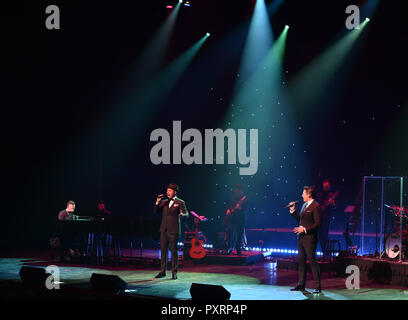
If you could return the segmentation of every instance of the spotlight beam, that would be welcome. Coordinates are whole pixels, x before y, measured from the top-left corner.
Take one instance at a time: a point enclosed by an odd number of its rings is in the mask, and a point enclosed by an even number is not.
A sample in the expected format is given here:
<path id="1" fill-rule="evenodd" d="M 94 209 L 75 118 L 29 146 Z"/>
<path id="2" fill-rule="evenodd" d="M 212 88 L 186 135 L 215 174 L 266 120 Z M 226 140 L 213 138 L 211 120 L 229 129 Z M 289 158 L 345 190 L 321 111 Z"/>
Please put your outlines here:
<path id="1" fill-rule="evenodd" d="M 268 13 L 265 4 L 265 0 L 257 0 L 256 3 L 250 25 L 242 57 L 239 71 L 240 77 L 243 81 L 250 75 L 260 61 L 266 54 L 271 46 L 273 41 L 273 34 L 269 19 Z"/>
<path id="2" fill-rule="evenodd" d="M 345 36 L 317 57 L 291 79 L 289 86 L 291 93 L 292 102 L 297 111 L 306 110 L 318 100 L 325 91 L 329 83 L 334 77 L 349 54 L 357 39 L 362 33 L 369 20 L 366 20 L 361 24 L 359 29 L 355 29 L 347 32 Z"/>
<path id="3" fill-rule="evenodd" d="M 160 72 L 154 76 L 144 84 L 135 89 L 129 94 L 121 99 L 123 100 L 115 108 L 111 108 L 110 112 L 106 117 L 108 122 L 105 136 L 110 138 L 107 143 L 116 156 L 115 162 L 120 162 L 132 148 L 136 148 L 138 142 L 142 140 L 152 118 L 158 111 L 160 107 L 173 90 L 199 50 L 209 36 L 205 35 Z"/>
<path id="4" fill-rule="evenodd" d="M 133 84 L 146 80 L 146 78 L 158 71 L 175 26 L 178 14 L 180 10 L 181 2 L 178 2 L 176 6 L 171 11 L 164 22 L 154 35 L 140 55 L 129 72 L 129 76 Z"/>

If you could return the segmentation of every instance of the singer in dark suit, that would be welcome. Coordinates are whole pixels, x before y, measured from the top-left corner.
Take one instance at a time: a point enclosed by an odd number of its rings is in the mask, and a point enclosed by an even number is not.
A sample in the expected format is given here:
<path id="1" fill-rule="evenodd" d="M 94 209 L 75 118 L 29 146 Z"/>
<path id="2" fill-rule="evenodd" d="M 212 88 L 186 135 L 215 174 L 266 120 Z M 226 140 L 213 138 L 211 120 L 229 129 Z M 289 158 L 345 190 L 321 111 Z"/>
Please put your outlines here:
<path id="1" fill-rule="evenodd" d="M 176 196 L 180 188 L 176 184 L 171 183 L 167 186 L 167 190 L 166 192 L 168 199 L 164 200 L 163 201 L 164 195 L 158 195 L 154 209 L 154 213 L 162 213 L 162 220 L 160 228 L 161 265 L 160 273 L 155 278 L 161 278 L 166 276 L 167 263 L 168 259 L 168 250 L 170 245 L 171 255 L 171 264 L 172 278 L 173 280 L 177 279 L 178 263 L 178 253 L 177 244 L 181 231 L 180 218 L 185 217 L 189 215 L 184 201 Z"/>
<path id="2" fill-rule="evenodd" d="M 298 276 L 299 278 L 297 286 L 290 290 L 295 291 L 305 291 L 306 273 L 306 260 L 309 260 L 316 288 L 313 291 L 314 295 L 321 292 L 321 283 L 319 266 L 316 260 L 316 248 L 318 240 L 318 230 L 321 224 L 322 210 L 320 205 L 315 199 L 315 187 L 305 186 L 302 195 L 304 203 L 300 212 L 298 213 L 295 207 L 295 202 L 290 203 L 289 206 L 291 215 L 299 222 L 299 227 L 295 227 L 293 231 L 298 235 Z"/>

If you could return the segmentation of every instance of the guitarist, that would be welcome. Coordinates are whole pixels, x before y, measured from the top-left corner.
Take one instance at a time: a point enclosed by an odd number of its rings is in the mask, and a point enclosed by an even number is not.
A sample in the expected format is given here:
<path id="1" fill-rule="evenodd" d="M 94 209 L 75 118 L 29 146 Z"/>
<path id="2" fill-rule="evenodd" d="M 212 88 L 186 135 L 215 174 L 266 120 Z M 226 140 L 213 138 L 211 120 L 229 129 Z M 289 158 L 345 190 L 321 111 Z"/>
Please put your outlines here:
<path id="1" fill-rule="evenodd" d="M 235 247 L 237 255 L 241 255 L 241 249 L 243 238 L 245 223 L 245 212 L 247 205 L 247 197 L 244 193 L 241 185 L 237 184 L 234 187 L 229 207 L 226 214 L 225 221 L 226 226 L 225 235 L 225 242 L 227 249 L 226 254 L 231 254 Z"/>
<path id="2" fill-rule="evenodd" d="M 188 217 L 189 215 L 184 201 L 177 197 L 179 189 L 178 184 L 170 183 L 167 187 L 166 196 L 167 194 L 167 199 L 163 201 L 164 195 L 160 195 L 157 197 L 154 209 L 154 213 L 162 213 L 162 220 L 160 228 L 161 265 L 161 269 L 156 278 L 162 278 L 166 276 L 167 263 L 168 259 L 168 252 L 169 246 L 171 251 L 171 261 L 172 279 L 177 280 L 178 262 L 178 254 L 177 243 L 181 232 L 180 221 L 180 217 Z"/>
<path id="3" fill-rule="evenodd" d="M 322 184 L 322 190 L 317 196 L 318 201 L 321 205 L 322 211 L 322 220 L 321 226 L 319 229 L 318 235 L 322 253 L 325 254 L 325 249 L 329 239 L 329 231 L 330 223 L 332 215 L 332 212 L 336 205 L 336 199 L 338 192 L 332 192 L 331 184 L 329 180 L 325 179 Z"/>

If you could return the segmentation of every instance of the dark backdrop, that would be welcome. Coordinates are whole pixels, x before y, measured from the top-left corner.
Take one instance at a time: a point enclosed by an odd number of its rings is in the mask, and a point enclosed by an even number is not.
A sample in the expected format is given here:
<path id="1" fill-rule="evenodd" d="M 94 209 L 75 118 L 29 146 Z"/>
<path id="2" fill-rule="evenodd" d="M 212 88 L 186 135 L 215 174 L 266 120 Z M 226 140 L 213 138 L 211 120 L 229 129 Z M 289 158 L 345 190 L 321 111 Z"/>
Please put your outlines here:
<path id="1" fill-rule="evenodd" d="M 250 226 L 287 227 L 294 224 L 282 206 L 299 195 L 304 184 L 319 184 L 323 178 L 329 178 L 342 193 L 338 209 L 340 213 L 356 199 L 364 175 L 407 175 L 406 133 L 407 129 L 407 28 L 401 1 L 381 2 L 362 41 L 352 66 L 343 88 L 337 98 L 328 105 L 321 101 L 307 111 L 295 116 L 293 126 L 303 126 L 302 139 L 307 151 L 307 180 L 294 181 L 284 188 L 271 182 L 273 189 L 261 188 L 262 171 L 243 180 L 235 173 L 227 182 L 217 178 L 216 166 L 152 165 L 148 155 L 153 144 L 149 140 L 150 132 L 156 128 L 171 128 L 172 120 L 181 120 L 183 129 L 192 127 L 200 130 L 221 127 L 223 115 L 229 105 L 254 1 L 201 1 L 192 1 L 192 7 L 182 9 L 163 61 L 162 68 L 207 32 L 212 33 L 167 99 L 154 110 L 153 117 L 147 120 L 143 117 L 152 105 L 133 105 L 132 112 L 120 114 L 121 84 L 129 75 L 132 65 L 168 13 L 164 1 L 24 1 L 4 7 L 2 48 L 3 92 L 3 172 L 4 190 L 1 230 L 1 244 L 7 247 L 46 244 L 57 215 L 69 199 L 76 200 L 78 213 L 85 214 L 94 208 L 97 200 L 104 199 L 109 209 L 118 214 L 131 217 L 152 215 L 152 206 L 156 195 L 163 192 L 166 184 L 172 180 L 181 186 L 180 197 L 186 200 L 188 208 L 213 218 L 223 215 L 231 187 L 236 182 L 243 183 L 250 195 Z M 287 23 L 291 28 L 288 35 L 284 66 L 288 80 L 328 46 L 344 27 L 346 1 L 296 1 L 286 0 L 270 20 L 276 37 Z M 56 3 L 61 9 L 61 30 L 48 31 L 45 27 L 45 6 Z M 119 134 L 123 128 L 110 120 L 112 112 L 130 128 L 144 128 L 131 137 Z M 343 229 L 345 217 L 341 216 L 334 228 Z M 122 157 L 117 153 L 128 147 L 127 155 Z M 272 195 L 285 192 L 285 197 Z"/>

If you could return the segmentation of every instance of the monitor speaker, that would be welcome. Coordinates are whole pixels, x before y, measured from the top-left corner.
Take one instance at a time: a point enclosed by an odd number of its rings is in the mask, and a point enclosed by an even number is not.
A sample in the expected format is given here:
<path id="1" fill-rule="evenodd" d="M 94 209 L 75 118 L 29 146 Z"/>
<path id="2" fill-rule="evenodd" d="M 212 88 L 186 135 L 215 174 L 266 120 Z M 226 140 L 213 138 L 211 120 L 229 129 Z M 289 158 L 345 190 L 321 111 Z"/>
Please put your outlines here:
<path id="1" fill-rule="evenodd" d="M 192 283 L 191 287 L 190 288 L 190 295 L 191 293 L 192 300 L 229 300 L 231 295 L 229 291 L 226 290 L 223 286 L 217 285 L 202 284 L 196 283 Z"/>
<path id="2" fill-rule="evenodd" d="M 103 292 L 116 294 L 119 293 L 124 292 L 127 287 L 127 283 L 120 278 L 119 276 L 114 275 L 110 275 L 94 273 L 91 276 L 90 281 L 92 288 L 95 290 Z"/>

